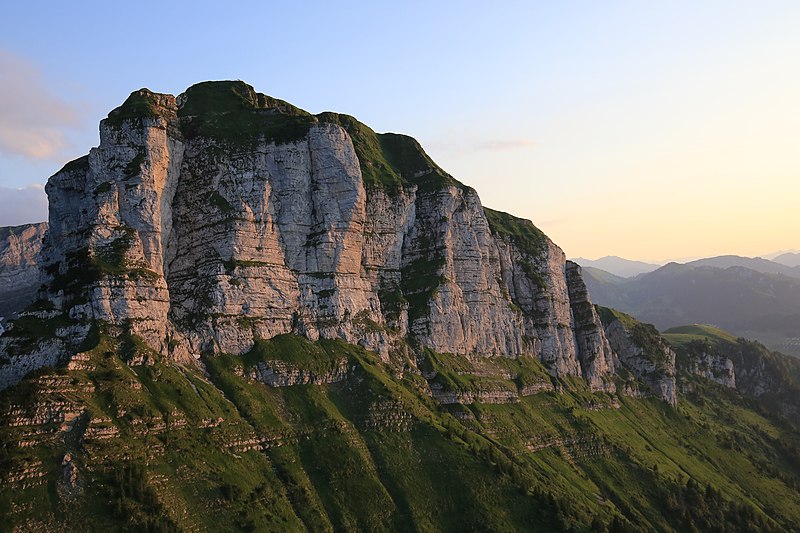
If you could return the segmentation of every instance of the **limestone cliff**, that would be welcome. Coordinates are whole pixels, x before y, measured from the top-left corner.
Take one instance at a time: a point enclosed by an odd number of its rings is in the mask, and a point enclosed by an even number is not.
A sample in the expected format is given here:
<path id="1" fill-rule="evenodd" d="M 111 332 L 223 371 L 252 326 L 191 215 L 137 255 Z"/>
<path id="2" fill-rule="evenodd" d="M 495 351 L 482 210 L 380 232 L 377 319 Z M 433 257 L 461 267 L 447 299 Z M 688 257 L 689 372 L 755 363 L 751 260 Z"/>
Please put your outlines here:
<path id="1" fill-rule="evenodd" d="M 726 357 L 712 350 L 704 350 L 694 356 L 689 361 L 689 371 L 692 373 L 710 380 L 727 387 L 736 388 L 735 370 L 733 362 Z"/>
<path id="2" fill-rule="evenodd" d="M 42 255 L 52 310 L 29 319 L 48 321 L 52 335 L 33 360 L 17 334 L 0 341 L 7 367 L 28 368 L 67 360 L 78 351 L 96 321 L 114 326 L 174 360 L 190 362 L 203 353 L 244 353 L 259 339 L 295 331 L 311 338 L 338 338 L 367 347 L 389 361 L 405 345 L 473 357 L 534 355 L 555 375 L 582 375 L 594 389 L 612 390 L 615 359 L 576 266 L 567 266 L 563 251 L 528 221 L 482 207 L 478 194 L 440 169 L 411 137 L 376 133 L 349 116 L 332 113 L 313 115 L 255 91 L 243 82 L 209 82 L 195 85 L 178 97 L 138 90 L 100 124 L 100 145 L 53 176 L 47 185 L 50 225 Z M 0 368 L 0 388 L 18 379 L 21 371 Z"/>
<path id="3" fill-rule="evenodd" d="M 693 325 L 669 330 L 666 337 L 676 344 L 680 359 L 678 368 L 688 375 L 698 376 L 736 390 L 743 395 L 759 399 L 775 412 L 779 412 L 794 421 L 800 416 L 797 400 L 800 396 L 800 383 L 797 378 L 800 367 L 800 361 L 794 357 L 771 351 L 760 343 L 739 338 L 713 327 Z M 695 335 L 684 333 L 687 331 L 696 331 Z"/>
<path id="4" fill-rule="evenodd" d="M 594 306 L 589 299 L 589 295 L 581 275 L 581 267 L 574 262 L 568 261 L 566 271 L 570 302 L 574 318 L 573 325 L 583 376 L 594 389 L 612 389 L 613 384 L 602 379 L 613 373 L 619 364 L 608 340 L 605 336 L 601 320 Z"/>
<path id="5" fill-rule="evenodd" d="M 598 307 L 608 341 L 612 349 L 619 359 L 620 365 L 648 387 L 649 391 L 638 391 L 652 394 L 674 406 L 677 402 L 675 370 L 676 372 L 676 354 L 653 326 L 636 321 L 633 317 L 609 308 Z M 635 393 L 637 385 L 628 385 Z"/>
<path id="6" fill-rule="evenodd" d="M 40 272 L 39 267 L 42 242 L 47 227 L 47 223 L 40 223 L 0 228 L 0 319 L 7 318 L 14 313 L 19 311 L 32 302 L 40 285 Z"/>

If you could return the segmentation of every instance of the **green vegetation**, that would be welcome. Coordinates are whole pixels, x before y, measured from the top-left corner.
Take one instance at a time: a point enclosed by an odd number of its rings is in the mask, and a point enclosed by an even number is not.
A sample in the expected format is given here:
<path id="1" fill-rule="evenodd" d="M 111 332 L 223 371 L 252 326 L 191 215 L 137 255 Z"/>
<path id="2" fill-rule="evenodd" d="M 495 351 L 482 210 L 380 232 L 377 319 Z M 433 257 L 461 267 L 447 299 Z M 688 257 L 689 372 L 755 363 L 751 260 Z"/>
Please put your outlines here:
<path id="1" fill-rule="evenodd" d="M 388 321 L 395 321 L 399 320 L 403 308 L 408 305 L 408 301 L 405 297 L 400 287 L 395 284 L 391 284 L 382 288 L 378 293 L 382 312 Z"/>
<path id="2" fill-rule="evenodd" d="M 591 392 L 580 378 L 557 381 L 562 392 L 541 392 L 512 403 L 437 406 L 426 392 L 425 379 L 409 371 L 400 376 L 374 354 L 337 340 L 313 342 L 290 334 L 259 341 L 245 356 L 204 356 L 205 370 L 168 363 L 151 350 L 146 365 L 128 367 L 132 351 L 149 349 L 124 329 L 100 325 L 87 349 L 90 358 L 80 370 L 42 369 L 0 395 L 0 466 L 11 476 L 27 467 L 45 472 L 27 482 L 7 481 L 0 490 L 0 508 L 10 529 L 24 523 L 35 529 L 274 531 L 388 530 L 397 531 L 472 530 L 614 531 L 627 530 L 790 531 L 800 520 L 800 433 L 779 415 L 761 413 L 736 392 L 698 380 L 676 410 L 654 399 L 640 400 Z M 472 359 L 426 351 L 422 369 L 432 382 L 460 390 L 517 390 L 522 384 L 554 380 L 534 358 Z M 247 378 L 249 367 L 264 361 L 282 361 L 297 370 L 321 371 L 348 360 L 347 379 L 327 384 L 273 388 Z M 45 405 L 62 405 L 78 415 L 65 424 L 56 419 L 10 426 L 9 417 L 33 417 Z M 62 459 L 69 452 L 79 471 L 75 487 L 64 486 Z M 23 406 L 23 411 L 11 414 L 11 406 Z"/>
<path id="3" fill-rule="evenodd" d="M 133 245 L 135 237 L 135 231 L 131 228 L 127 226 L 120 226 L 119 228 L 121 235 L 117 237 L 108 244 L 98 249 L 93 257 L 95 266 L 103 273 L 117 275 L 124 273 L 126 269 L 126 254 Z"/>
<path id="4" fill-rule="evenodd" d="M 716 345 L 733 344 L 737 342 L 737 337 L 715 326 L 696 324 L 671 328 L 663 332 L 662 335 L 672 345 L 677 348 L 681 348 L 693 341 L 708 341 Z"/>
<path id="5" fill-rule="evenodd" d="M 112 183 L 107 181 L 100 184 L 95 188 L 94 193 L 96 195 L 98 195 L 103 194 L 109 192 L 112 188 Z"/>
<path id="6" fill-rule="evenodd" d="M 643 349 L 643 355 L 650 358 L 656 366 L 653 373 L 662 374 L 667 371 L 670 364 L 664 353 L 664 343 L 662 337 L 653 325 L 644 323 L 639 321 L 627 314 L 614 309 L 595 305 L 596 310 L 605 328 L 615 320 L 619 320 L 623 325 L 630 335 L 631 340 L 633 344 Z"/>
<path id="7" fill-rule="evenodd" d="M 402 269 L 401 287 L 402 297 L 408 304 L 408 314 L 410 323 L 429 314 L 429 303 L 438 287 L 447 281 L 441 273 L 446 261 L 443 257 L 432 259 L 419 259 L 410 263 Z"/>
<path id="8" fill-rule="evenodd" d="M 221 195 L 218 191 L 214 190 L 209 195 L 209 202 L 216 207 L 222 213 L 227 215 L 235 211 L 226 198 Z"/>
<path id="9" fill-rule="evenodd" d="M 86 290 L 106 276 L 123 276 L 131 280 L 144 279 L 153 282 L 159 278 L 159 274 L 147 268 L 143 262 L 132 261 L 128 260 L 128 252 L 135 243 L 136 233 L 134 229 L 123 225 L 116 228 L 118 236 L 106 244 L 98 247 L 92 252 L 87 248 L 81 249 L 68 253 L 63 264 L 57 263 L 48 267 L 46 273 L 53 277 L 49 287 L 56 292 L 63 290 L 66 296 L 77 302 L 84 299 Z"/>
<path id="10" fill-rule="evenodd" d="M 329 112 L 325 112 L 316 116 L 321 122 L 334 124 L 338 125 L 347 131 L 351 138 L 360 164 L 362 175 L 365 185 L 369 187 L 379 187 L 392 191 L 398 191 L 403 188 L 405 181 L 401 173 L 387 159 L 378 136 L 374 131 L 353 117 L 348 115 Z"/>
<path id="11" fill-rule="evenodd" d="M 201 136 L 211 138 L 230 146 L 249 147 L 254 142 L 260 139 L 278 144 L 293 142 L 305 138 L 310 127 L 316 120 L 312 115 L 283 101 L 255 92 L 252 87 L 240 81 L 221 81 L 217 82 L 204 82 L 191 86 L 183 95 L 184 101 L 177 112 L 181 120 L 181 129 L 185 137 L 190 138 Z"/>
<path id="12" fill-rule="evenodd" d="M 384 133 L 377 136 L 381 152 L 392 167 L 399 175 L 411 180 L 416 176 L 425 174 L 439 168 L 425 152 L 421 145 L 410 136 L 392 133 Z"/>
<path id="13" fill-rule="evenodd" d="M 700 359 L 710 355 L 721 360 L 728 359 L 733 363 L 737 390 L 757 398 L 752 407 L 762 413 L 782 413 L 792 418 L 798 411 L 798 398 L 800 398 L 800 359 L 770 350 L 760 343 L 737 337 L 717 327 L 706 325 L 689 325 L 669 329 L 662 335 L 676 351 L 678 368 L 686 379 L 691 379 L 691 361 Z M 766 391 L 763 384 L 769 384 Z"/>
<path id="14" fill-rule="evenodd" d="M 484 211 L 490 230 L 496 237 L 513 245 L 522 253 L 523 257 L 518 263 L 527 277 L 538 287 L 542 290 L 546 290 L 547 286 L 543 277 L 534 267 L 532 263 L 541 256 L 545 249 L 547 239 L 546 235 L 529 220 L 519 218 L 504 212 L 494 210 L 484 207 Z"/>
<path id="15" fill-rule="evenodd" d="M 296 335 L 285 334 L 274 337 L 268 340 L 256 339 L 253 348 L 241 357 L 246 366 L 252 366 L 260 362 L 275 361 L 282 361 L 304 369 L 320 372 L 330 371 L 342 358 L 338 346 L 327 341 L 315 343 Z"/>
<path id="16" fill-rule="evenodd" d="M 85 155 L 69 162 L 64 165 L 59 171 L 59 173 L 64 172 L 86 172 L 89 167 L 89 156 Z"/>
<path id="17" fill-rule="evenodd" d="M 259 261 L 238 259 L 232 256 L 229 260 L 223 260 L 222 263 L 226 270 L 229 275 L 232 275 L 236 268 L 243 267 L 256 267 L 269 265 L 270 264 L 265 262 Z"/>
<path id="18" fill-rule="evenodd" d="M 640 322 L 634 318 L 632 316 L 615 309 L 597 305 L 595 307 L 604 327 L 608 327 L 615 320 L 619 320 L 624 325 L 626 329 L 631 330 L 635 328 Z"/>
<path id="19" fill-rule="evenodd" d="M 139 120 L 143 118 L 156 118 L 160 116 L 159 111 L 159 107 L 155 99 L 155 94 L 148 89 L 144 88 L 135 91 L 127 98 L 123 104 L 110 112 L 106 120 L 106 124 L 118 126 L 128 120 Z"/>
<path id="20" fill-rule="evenodd" d="M 124 179 L 128 180 L 132 178 L 141 173 L 141 168 L 144 162 L 145 162 L 146 156 L 144 152 L 140 151 L 134 157 L 126 166 L 124 170 Z"/>
<path id="21" fill-rule="evenodd" d="M 378 134 L 352 116 L 329 112 L 316 115 L 321 122 L 337 124 L 346 130 L 351 137 L 360 165 L 365 186 L 381 188 L 391 193 L 395 193 L 405 188 L 416 185 L 419 194 L 434 192 L 448 186 L 452 186 L 462 189 L 468 189 L 439 167 L 424 151 L 417 141 L 409 136 L 392 133 Z"/>
<path id="22" fill-rule="evenodd" d="M 315 116 L 286 102 L 257 92 L 249 85 L 241 81 L 214 81 L 195 84 L 178 97 L 178 127 L 175 133 L 189 139 L 205 136 L 228 148 L 247 149 L 260 140 L 282 144 L 299 141 L 305 138 L 311 126 L 319 122 L 337 124 L 346 130 L 352 139 L 359 161 L 365 185 L 396 193 L 405 188 L 415 185 L 420 193 L 434 192 L 448 186 L 469 189 L 436 165 L 414 138 L 393 133 L 377 134 L 367 126 L 348 115 L 326 112 Z M 167 111 L 159 105 L 155 94 L 147 89 L 142 89 L 131 94 L 122 105 L 112 111 L 106 120 L 106 124 L 118 126 L 126 121 L 163 116 Z M 135 160 L 125 172 L 129 175 L 138 171 L 142 161 Z M 70 164 L 82 168 L 89 163 L 83 158 Z"/>
<path id="23" fill-rule="evenodd" d="M 169 517 L 163 503 L 159 499 L 153 487 L 147 482 L 145 469 L 139 464 L 126 464 L 120 469 L 113 472 L 113 479 L 108 484 L 114 499 L 115 514 L 123 522 L 129 524 L 135 528 L 140 528 L 145 531 L 180 531 Z"/>
<path id="24" fill-rule="evenodd" d="M 490 227 L 491 232 L 500 238 L 509 241 L 517 246 L 523 253 L 532 258 L 536 258 L 544 251 L 544 247 L 547 239 L 546 235 L 540 230 L 529 220 L 519 218 L 504 212 L 494 210 L 484 207 L 484 212 Z"/>

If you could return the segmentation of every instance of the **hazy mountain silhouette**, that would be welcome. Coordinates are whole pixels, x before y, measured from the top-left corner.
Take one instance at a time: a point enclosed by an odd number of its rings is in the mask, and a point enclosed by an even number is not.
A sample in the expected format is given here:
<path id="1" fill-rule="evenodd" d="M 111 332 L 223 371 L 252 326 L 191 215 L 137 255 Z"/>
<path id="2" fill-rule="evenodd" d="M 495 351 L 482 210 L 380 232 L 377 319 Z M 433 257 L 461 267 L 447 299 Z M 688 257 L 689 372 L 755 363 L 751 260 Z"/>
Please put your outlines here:
<path id="1" fill-rule="evenodd" d="M 793 267 L 800 267 L 800 253 L 787 252 L 777 256 L 772 261 L 788 266 Z"/>
<path id="2" fill-rule="evenodd" d="M 740 266 L 722 268 L 694 263 L 686 264 L 670 263 L 652 272 L 633 278 L 621 280 L 608 273 L 589 268 L 584 269 L 584 277 L 592 299 L 600 305 L 613 307 L 634 315 L 642 321 L 653 323 L 661 330 L 689 323 L 714 324 L 738 335 L 753 337 L 772 348 L 800 356 L 800 346 L 795 342 L 800 335 L 800 279 L 786 275 L 762 272 Z"/>
<path id="3" fill-rule="evenodd" d="M 661 265 L 652 263 L 627 259 L 616 256 L 608 256 L 595 260 L 591 260 L 583 258 L 576 258 L 572 260 L 583 267 L 589 267 L 601 269 L 607 272 L 623 278 L 627 278 L 656 270 Z"/>

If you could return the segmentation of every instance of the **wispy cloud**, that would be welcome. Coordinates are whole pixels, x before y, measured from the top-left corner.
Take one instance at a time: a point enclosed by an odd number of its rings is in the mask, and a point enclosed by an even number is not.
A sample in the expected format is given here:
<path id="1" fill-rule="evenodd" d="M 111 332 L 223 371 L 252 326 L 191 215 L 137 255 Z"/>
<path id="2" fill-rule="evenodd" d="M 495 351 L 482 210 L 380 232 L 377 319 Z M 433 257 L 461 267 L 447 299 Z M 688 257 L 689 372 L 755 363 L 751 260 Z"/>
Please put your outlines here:
<path id="1" fill-rule="evenodd" d="M 72 106 L 59 98 L 45 86 L 40 70 L 29 62 L 5 50 L 0 50 L 0 72 L 4 73 L 0 81 L 0 152 L 22 156 L 32 159 L 46 159 L 58 157 L 61 150 L 67 146 L 64 130 L 78 125 L 78 114 Z"/>
<path id="2" fill-rule="evenodd" d="M 0 187 L 0 226 L 9 226 L 46 221 L 48 216 L 48 206 L 47 197 L 42 185 L 37 184 L 22 188 L 14 188 Z"/>

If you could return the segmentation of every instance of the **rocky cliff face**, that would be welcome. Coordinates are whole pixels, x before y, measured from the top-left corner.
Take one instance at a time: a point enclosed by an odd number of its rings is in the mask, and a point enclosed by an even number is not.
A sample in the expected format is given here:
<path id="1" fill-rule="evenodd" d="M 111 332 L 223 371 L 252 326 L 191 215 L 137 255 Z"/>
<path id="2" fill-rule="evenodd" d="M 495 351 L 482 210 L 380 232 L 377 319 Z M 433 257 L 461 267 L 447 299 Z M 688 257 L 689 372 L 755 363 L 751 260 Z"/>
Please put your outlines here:
<path id="1" fill-rule="evenodd" d="M 709 350 L 700 352 L 690 359 L 689 364 L 689 372 L 695 374 L 727 387 L 736 388 L 735 370 L 733 362 L 729 359 L 720 354 Z"/>
<path id="2" fill-rule="evenodd" d="M 19 311 L 32 302 L 41 283 L 39 266 L 42 243 L 47 227 L 47 223 L 40 223 L 0 228 L 0 319 L 7 318 L 14 313 Z"/>
<path id="3" fill-rule="evenodd" d="M 534 355 L 555 375 L 582 375 L 594 389 L 612 390 L 616 360 L 575 265 L 567 265 L 563 251 L 529 222 L 482 207 L 476 192 L 450 177 L 408 136 L 375 133 L 351 117 L 329 113 L 315 116 L 259 93 L 241 82 L 212 82 L 195 85 L 177 98 L 140 89 L 100 124 L 101 145 L 66 166 L 49 180 L 50 226 L 43 255 L 53 313 L 39 320 L 65 320 L 52 334 L 45 364 L 70 358 L 89 333 L 89 325 L 99 320 L 142 339 L 148 346 L 175 360 L 192 361 L 204 352 L 243 353 L 257 340 L 293 331 L 311 338 L 338 338 L 367 347 L 389 361 L 404 345 L 428 347 L 438 352 L 482 357 Z M 5 352 L 21 353 L 18 341 L 4 340 Z"/>
<path id="4" fill-rule="evenodd" d="M 626 314 L 607 308 L 599 307 L 609 344 L 619 359 L 620 365 L 648 387 L 650 393 L 674 406 L 677 402 L 676 385 L 676 354 L 664 340 L 652 325 L 641 323 Z M 630 393 L 637 394 L 635 388 Z"/>
<path id="5" fill-rule="evenodd" d="M 574 262 L 568 261 L 566 268 L 566 275 L 568 286 L 570 303 L 574 319 L 573 324 L 581 367 L 583 376 L 593 388 L 600 390 L 613 390 L 614 384 L 603 379 L 615 372 L 615 367 L 619 365 L 616 355 L 604 333 L 602 322 L 593 304 L 592 304 L 581 274 L 581 267 Z"/>
<path id="6" fill-rule="evenodd" d="M 796 420 L 800 417 L 800 406 L 797 401 L 800 396 L 800 361 L 794 357 L 771 351 L 760 343 L 733 336 L 717 329 L 723 335 L 714 335 L 712 331 L 684 343 L 678 343 L 681 360 L 680 369 L 690 374 L 696 375 L 736 390 L 743 395 L 759 399 L 772 411 L 781 413 L 789 419 Z"/>

